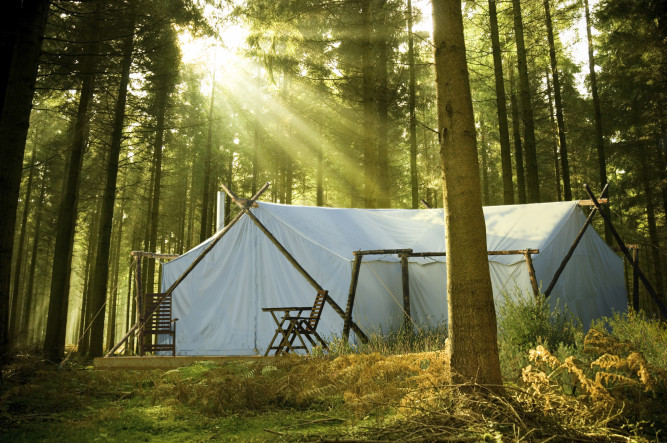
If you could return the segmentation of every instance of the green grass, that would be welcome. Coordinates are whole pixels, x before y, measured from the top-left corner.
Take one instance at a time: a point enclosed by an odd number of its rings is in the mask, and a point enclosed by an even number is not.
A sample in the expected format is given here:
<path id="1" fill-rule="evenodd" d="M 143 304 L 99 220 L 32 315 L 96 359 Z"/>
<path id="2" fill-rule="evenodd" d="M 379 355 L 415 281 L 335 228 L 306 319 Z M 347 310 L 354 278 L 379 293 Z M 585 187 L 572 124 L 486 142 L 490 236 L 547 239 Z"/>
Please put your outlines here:
<path id="1" fill-rule="evenodd" d="M 506 388 L 501 392 L 480 387 L 461 388 L 450 385 L 444 353 L 435 349 L 444 347 L 445 328 L 423 329 L 413 336 L 403 331 L 390 332 L 385 340 L 378 332 L 367 346 L 355 348 L 333 340 L 331 354 L 252 361 L 233 361 L 220 365 L 207 361 L 172 370 L 94 370 L 84 362 L 69 363 L 63 370 L 28 355 L 17 355 L 3 372 L 4 385 L 0 386 L 0 441 L 86 441 L 309 441 L 326 439 L 373 440 L 466 439 L 476 441 L 570 441 L 660 441 L 667 432 L 667 350 L 664 324 L 633 314 L 614 316 L 593 325 L 598 334 L 584 337 L 579 327 L 541 305 L 521 304 L 506 307 L 512 320 L 500 324 L 500 350 Z"/>

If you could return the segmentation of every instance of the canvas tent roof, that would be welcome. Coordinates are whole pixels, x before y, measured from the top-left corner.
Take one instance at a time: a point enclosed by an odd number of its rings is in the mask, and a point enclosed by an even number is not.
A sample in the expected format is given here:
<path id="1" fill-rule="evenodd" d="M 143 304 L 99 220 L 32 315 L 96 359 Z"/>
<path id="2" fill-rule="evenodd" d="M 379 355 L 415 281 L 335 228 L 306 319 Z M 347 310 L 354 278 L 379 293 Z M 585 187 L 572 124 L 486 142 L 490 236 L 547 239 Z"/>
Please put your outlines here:
<path id="1" fill-rule="evenodd" d="M 261 311 L 262 307 L 307 306 L 312 304 L 315 291 L 248 217 L 243 216 L 173 292 L 174 317 L 178 317 L 177 353 L 183 355 L 244 355 L 264 351 L 276 328 L 268 314 Z M 292 206 L 260 202 L 252 212 L 290 253 L 339 305 L 345 306 L 355 250 L 409 248 L 417 252 L 445 252 L 443 209 L 415 210 L 391 209 L 371 210 Z M 533 258 L 537 278 L 545 288 L 586 219 L 576 202 L 484 207 L 488 250 L 540 249 Z M 622 261 L 592 229 L 588 229 L 548 301 L 567 306 L 587 326 L 593 318 L 627 309 Z M 366 256 L 361 269 L 352 319 L 366 331 L 376 328 L 398 327 L 402 319 L 401 273 L 397 255 Z M 409 268 L 412 317 L 419 323 L 447 320 L 445 257 L 410 258 Z M 517 296 L 532 296 L 527 268 L 522 255 L 489 256 L 495 298 L 500 300 L 504 291 Z M 171 262 L 164 264 L 162 286 L 166 288 L 177 279 L 209 243 L 209 239 Z M 341 333 L 343 321 L 328 305 L 324 310 L 318 329 L 323 337 Z"/>

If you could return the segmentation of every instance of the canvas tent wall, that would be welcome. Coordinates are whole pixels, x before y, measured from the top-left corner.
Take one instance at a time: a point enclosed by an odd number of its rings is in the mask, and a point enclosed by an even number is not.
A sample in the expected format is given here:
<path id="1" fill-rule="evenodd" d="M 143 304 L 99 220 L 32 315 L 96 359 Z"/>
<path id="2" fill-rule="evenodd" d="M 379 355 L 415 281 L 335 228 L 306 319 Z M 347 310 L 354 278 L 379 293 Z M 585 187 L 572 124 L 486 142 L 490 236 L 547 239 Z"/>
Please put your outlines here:
<path id="1" fill-rule="evenodd" d="M 248 217 L 244 215 L 173 292 L 173 316 L 179 318 L 176 347 L 178 355 L 247 355 L 264 352 L 276 327 L 269 315 L 261 311 L 262 307 L 307 306 L 312 304 L 316 292 Z M 355 250 L 411 248 L 415 252 L 445 252 L 443 209 L 415 210 L 389 209 L 377 210 L 325 208 L 261 203 L 250 210 L 341 307 L 346 304 Z M 537 278 L 545 288 L 586 219 L 577 202 L 485 207 L 488 250 L 540 249 L 533 261 Z M 549 298 L 549 303 L 567 307 L 587 326 L 592 319 L 627 309 L 622 261 L 602 240 L 593 229 L 588 229 Z M 365 257 L 361 269 L 352 319 L 365 331 L 400 327 L 403 318 L 400 258 L 394 255 Z M 411 314 L 416 323 L 447 321 L 445 256 L 428 258 L 409 258 Z M 505 291 L 512 296 L 533 297 L 525 258 L 521 255 L 489 256 L 495 300 L 501 300 Z M 210 239 L 163 266 L 162 288 L 169 287 L 207 246 Z M 342 333 L 343 319 L 326 305 L 317 330 L 325 337 Z"/>

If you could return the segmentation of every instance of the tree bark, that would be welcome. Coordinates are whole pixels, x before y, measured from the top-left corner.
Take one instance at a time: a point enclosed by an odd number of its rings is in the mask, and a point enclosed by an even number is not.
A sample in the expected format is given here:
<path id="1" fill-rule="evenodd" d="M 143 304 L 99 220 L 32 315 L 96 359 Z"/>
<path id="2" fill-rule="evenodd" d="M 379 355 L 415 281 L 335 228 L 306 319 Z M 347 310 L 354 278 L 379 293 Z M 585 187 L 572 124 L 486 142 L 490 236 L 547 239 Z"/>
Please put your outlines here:
<path id="1" fill-rule="evenodd" d="M 538 169 L 534 128 L 534 122 L 527 65 L 527 60 L 520 0 L 512 0 L 513 7 L 514 25 L 517 50 L 517 61 L 519 78 L 521 107 L 523 126 L 523 144 L 526 156 L 526 173 L 527 203 L 533 203 L 540 202 L 539 176 Z"/>
<path id="2" fill-rule="evenodd" d="M 47 326 L 43 350 L 45 357 L 53 361 L 61 360 L 64 351 L 69 299 L 69 285 L 73 242 L 75 231 L 81 170 L 83 161 L 83 157 L 88 138 L 90 114 L 90 106 L 93 98 L 97 61 L 97 34 L 99 26 L 97 13 L 93 13 L 86 25 L 89 29 L 85 32 L 87 36 L 81 63 L 81 71 L 82 83 L 72 145 L 69 157 L 64 192 L 61 199 L 56 230 L 56 241 L 53 259 Z"/>
<path id="3" fill-rule="evenodd" d="M 521 137 L 521 133 L 518 101 L 514 92 L 514 85 L 512 71 L 510 68 L 510 90 L 511 88 L 510 100 L 512 119 L 514 150 L 517 179 L 517 191 L 519 204 L 525 204 L 527 200 L 525 182 L 525 173 Z"/>
<path id="4" fill-rule="evenodd" d="M 49 9 L 50 0 L 25 0 L 19 3 L 13 0 L 8 11 L 8 20 L 16 19 L 16 36 L 10 35 L 3 50 L 3 55 L 10 64 L 4 64 L 3 73 L 6 77 L 1 85 L 3 98 L 0 120 L 0 140 L 2 140 L 2 150 L 0 155 L 0 372 L 7 360 L 11 269 L 17 208 L 25 146 L 43 36 Z"/>
<path id="5" fill-rule="evenodd" d="M 111 238 L 112 233 L 120 152 L 122 143 L 126 101 L 134 46 L 134 20 L 127 24 L 127 36 L 123 44 L 123 53 L 121 65 L 121 72 L 114 112 L 114 119 L 106 171 L 106 181 L 103 196 L 97 235 L 98 243 L 94 269 L 93 287 L 91 297 L 91 312 L 94 316 L 102 309 L 106 302 L 109 271 L 109 261 Z M 104 315 L 100 315 L 92 320 L 90 332 L 90 345 L 88 351 L 88 357 L 99 357 L 103 355 Z"/>
<path id="6" fill-rule="evenodd" d="M 550 141 L 553 147 L 552 152 L 553 152 L 554 166 L 555 184 L 557 192 L 557 201 L 562 201 L 561 185 L 560 180 L 561 175 L 560 174 L 559 157 L 558 148 L 555 140 L 551 139 Z M 547 94 L 549 110 L 549 114 L 551 125 L 551 129 L 557 126 L 555 119 L 552 98 L 552 93 L 551 84 L 549 76 L 549 70 L 547 69 L 545 76 L 547 88 Z M 549 136 L 553 135 L 550 129 Z"/>
<path id="7" fill-rule="evenodd" d="M 549 0 L 543 0 L 547 31 L 547 36 L 549 48 L 550 62 L 552 74 L 554 96 L 556 111 L 556 116 L 558 127 L 558 134 L 560 149 L 560 154 L 563 183 L 564 201 L 572 201 L 572 195 L 570 179 L 570 173 L 566 140 L 565 129 L 561 91 L 556 54 Z"/>
<path id="8" fill-rule="evenodd" d="M 496 318 L 488 263 L 485 222 L 481 204 L 481 199 L 474 119 L 465 52 L 463 25 L 460 0 L 433 0 L 433 15 L 437 104 L 445 213 L 445 228 L 446 232 L 449 359 L 453 376 L 456 381 L 498 385 L 502 384 L 498 354 Z"/>
<path id="9" fill-rule="evenodd" d="M 364 187 L 364 208 L 377 208 L 377 198 L 378 194 L 377 183 L 377 151 L 375 131 L 376 102 L 374 97 L 373 60 L 372 21 L 372 0 L 361 0 L 361 40 L 362 88 L 361 92 L 363 123 L 361 136 L 363 155 Z"/>
<path id="10" fill-rule="evenodd" d="M 376 95 L 377 109 L 376 147 L 377 157 L 376 206 L 382 208 L 391 208 L 391 179 L 389 169 L 388 138 L 389 122 L 389 86 L 388 82 L 389 54 L 390 49 L 385 30 L 387 26 L 386 5 L 380 3 L 378 25 L 379 29 L 376 33 L 377 63 Z"/>
<path id="11" fill-rule="evenodd" d="M 19 330 L 26 342 L 29 342 L 28 338 L 28 334 L 33 307 L 36 298 L 34 294 L 34 286 L 36 266 L 38 259 L 38 255 L 40 239 L 42 234 L 41 227 L 43 216 L 43 209 L 47 184 L 45 179 L 41 180 L 40 193 L 35 212 L 36 216 L 35 225 L 32 238 L 33 238 L 31 258 L 26 289 L 24 293 L 25 298 L 23 308 L 23 312 L 21 316 L 21 325 Z"/>
<path id="12" fill-rule="evenodd" d="M 212 147 L 213 117 L 215 98 L 215 66 L 212 75 L 212 87 L 210 101 L 210 106 L 208 120 L 208 125 L 206 147 L 204 162 L 204 174 L 202 200 L 202 210 L 200 228 L 200 243 L 210 237 L 209 201 L 210 195 L 209 191 L 210 185 L 211 166 L 212 158 Z"/>
<path id="13" fill-rule="evenodd" d="M 19 313 L 20 313 L 19 307 L 23 298 L 20 294 L 20 289 L 22 288 L 21 275 L 23 268 L 23 263 L 25 244 L 25 240 L 32 196 L 32 187 L 34 176 L 36 153 L 36 143 L 32 150 L 28 179 L 26 185 L 25 201 L 23 209 L 18 245 L 15 252 L 16 258 L 14 265 L 14 274 L 12 287 L 11 306 L 9 329 L 9 333 L 10 341 L 17 342 L 18 336 L 18 326 L 20 323 Z"/>
<path id="14" fill-rule="evenodd" d="M 595 71 L 595 64 L 593 42 L 591 30 L 590 16 L 588 0 L 584 0 L 586 26 L 588 50 L 589 80 L 593 104 L 595 131 L 595 140 L 598 159 L 598 171 L 600 183 L 600 189 L 604 189 L 608 182 L 606 172 L 606 156 L 604 142 L 600 101 L 598 92 L 597 81 L 597 75 Z M 607 244 L 613 244 L 614 240 L 609 227 L 605 223 L 605 240 Z M 603 209 L 611 219 L 611 214 L 609 210 L 609 206 L 604 206 Z"/>
<path id="15" fill-rule="evenodd" d="M 489 0 L 489 17 L 494 67 L 494 73 L 496 92 L 496 98 L 498 121 L 500 148 L 501 146 L 501 161 L 503 188 L 503 204 L 510 205 L 514 203 L 514 194 L 512 178 L 511 152 L 507 116 L 506 98 L 502 62 L 502 55 L 499 38 L 496 4 L 496 0 Z"/>
<path id="16" fill-rule="evenodd" d="M 410 167 L 411 189 L 411 208 L 416 210 L 419 206 L 419 193 L 417 163 L 417 141 L 416 118 L 416 78 L 414 54 L 413 16 L 412 1 L 408 0 L 408 12 L 407 16 L 408 22 L 408 63 L 409 75 L 408 96 L 409 118 Z"/>

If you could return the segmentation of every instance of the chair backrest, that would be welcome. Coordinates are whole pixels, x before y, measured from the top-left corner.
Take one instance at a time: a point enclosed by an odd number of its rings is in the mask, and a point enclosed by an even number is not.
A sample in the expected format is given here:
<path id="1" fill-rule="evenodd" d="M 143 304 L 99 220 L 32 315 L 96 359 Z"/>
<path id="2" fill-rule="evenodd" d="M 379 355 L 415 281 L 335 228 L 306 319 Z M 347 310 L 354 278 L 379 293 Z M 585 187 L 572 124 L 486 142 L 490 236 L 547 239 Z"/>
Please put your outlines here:
<path id="1" fill-rule="evenodd" d="M 307 322 L 309 330 L 314 331 L 317 327 L 321 314 L 328 292 L 324 290 L 317 293 L 314 304 L 311 310 L 310 316 Z"/>

